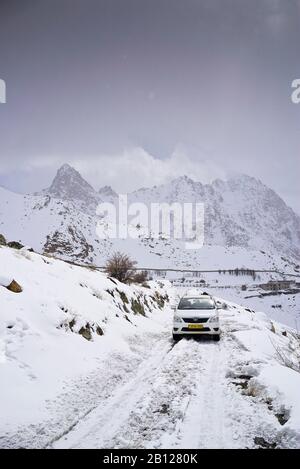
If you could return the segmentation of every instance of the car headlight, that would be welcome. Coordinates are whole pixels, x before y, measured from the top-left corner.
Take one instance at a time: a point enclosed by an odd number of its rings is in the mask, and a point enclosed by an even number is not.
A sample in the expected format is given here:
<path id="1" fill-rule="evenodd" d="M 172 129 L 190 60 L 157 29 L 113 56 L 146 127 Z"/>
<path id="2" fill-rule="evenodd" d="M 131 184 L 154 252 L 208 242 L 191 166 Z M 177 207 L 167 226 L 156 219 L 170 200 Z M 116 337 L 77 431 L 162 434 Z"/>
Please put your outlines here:
<path id="1" fill-rule="evenodd" d="M 174 315 L 174 322 L 183 322 L 182 318 L 178 315 Z"/>

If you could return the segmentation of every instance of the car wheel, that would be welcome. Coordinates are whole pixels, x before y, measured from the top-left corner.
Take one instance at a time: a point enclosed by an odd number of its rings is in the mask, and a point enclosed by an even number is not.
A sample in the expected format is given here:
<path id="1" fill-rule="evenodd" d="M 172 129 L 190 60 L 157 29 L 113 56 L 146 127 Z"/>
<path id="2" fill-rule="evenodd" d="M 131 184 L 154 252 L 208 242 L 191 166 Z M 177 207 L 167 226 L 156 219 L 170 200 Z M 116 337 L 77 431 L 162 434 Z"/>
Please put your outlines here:
<path id="1" fill-rule="evenodd" d="M 180 336 L 179 334 L 173 334 L 173 340 L 175 341 L 179 341 L 181 337 Z"/>
<path id="2" fill-rule="evenodd" d="M 213 340 L 217 342 L 221 341 L 220 340 L 220 334 L 216 335 L 213 335 Z"/>

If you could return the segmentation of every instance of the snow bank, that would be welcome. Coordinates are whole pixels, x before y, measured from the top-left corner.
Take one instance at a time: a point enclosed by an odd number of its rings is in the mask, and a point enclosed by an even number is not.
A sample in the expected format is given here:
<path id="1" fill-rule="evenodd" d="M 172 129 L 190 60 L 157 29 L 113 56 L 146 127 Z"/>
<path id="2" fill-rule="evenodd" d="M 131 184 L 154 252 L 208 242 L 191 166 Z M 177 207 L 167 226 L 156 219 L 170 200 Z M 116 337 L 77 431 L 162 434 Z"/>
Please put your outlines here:
<path id="1" fill-rule="evenodd" d="M 239 306 L 231 304 L 230 308 L 235 307 L 237 319 L 244 325 L 232 334 L 246 352 L 247 360 L 240 363 L 239 373 L 251 377 L 246 392 L 252 398 L 265 402 L 278 419 L 279 429 L 273 436 L 273 442 L 282 448 L 300 448 L 300 337 L 296 331 L 281 324 L 272 321 L 263 313 L 250 312 Z M 236 371 L 231 370 L 233 376 Z"/>
<path id="2" fill-rule="evenodd" d="M 23 292 L 16 295 L 0 285 L 0 373 L 1 377 L 0 398 L 0 446 L 14 445 L 10 435 L 18 429 L 27 428 L 49 418 L 51 402 L 64 392 L 66 384 L 84 383 L 85 377 L 93 373 L 108 373 L 108 367 L 103 368 L 103 364 L 114 354 L 132 357 L 132 361 L 138 360 L 138 351 L 130 344 L 136 335 L 161 333 L 169 313 L 167 291 L 168 283 L 149 282 L 149 288 L 124 285 L 94 270 L 78 267 L 50 258 L 41 256 L 24 250 L 17 251 L 2 246 L 0 250 L 0 284 L 6 286 L 10 279 L 14 279 L 22 286 Z M 73 416 L 88 410 L 88 403 L 85 407 L 78 402 L 79 407 L 73 411 Z"/>

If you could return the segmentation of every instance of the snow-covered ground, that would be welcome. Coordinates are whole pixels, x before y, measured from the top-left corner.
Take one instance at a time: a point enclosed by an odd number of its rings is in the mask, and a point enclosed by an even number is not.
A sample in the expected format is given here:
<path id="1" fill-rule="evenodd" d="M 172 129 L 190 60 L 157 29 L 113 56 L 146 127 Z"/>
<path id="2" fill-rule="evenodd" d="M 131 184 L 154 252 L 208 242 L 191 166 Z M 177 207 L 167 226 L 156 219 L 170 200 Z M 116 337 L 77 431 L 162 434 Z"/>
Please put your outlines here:
<path id="1" fill-rule="evenodd" d="M 242 291 L 240 287 L 227 289 L 215 287 L 208 290 L 213 294 L 217 295 L 229 300 L 234 301 L 244 307 L 257 311 L 264 311 L 270 319 L 277 321 L 300 332 L 300 293 L 295 294 L 291 293 L 281 292 L 268 296 L 261 296 L 262 290 Z"/>
<path id="2" fill-rule="evenodd" d="M 0 253 L 0 312 L 1 316 L 0 331 L 0 447 L 57 448 L 252 448 L 264 447 L 300 448 L 300 403 L 299 342 L 294 331 L 271 320 L 264 313 L 250 311 L 227 300 L 227 309 L 221 310 L 222 336 L 220 344 L 205 340 L 183 339 L 174 345 L 171 336 L 172 314 L 170 304 L 181 291 L 173 289 L 168 283 L 151 282 L 150 288 L 126 286 L 107 278 L 101 273 L 23 251 L 17 251 L 2 247 Z M 23 288 L 22 294 L 10 292 L 5 287 L 14 278 Z"/>
<path id="3" fill-rule="evenodd" d="M 143 358 L 142 337 L 146 331 L 149 344 L 164 331 L 164 313 L 158 305 L 165 293 L 162 284 L 150 283 L 151 288 L 129 287 L 108 279 L 102 274 L 92 270 L 81 268 L 25 251 L 20 252 L 8 248 L 0 247 L 1 284 L 7 286 L 14 278 L 21 286 L 24 292 L 15 294 L 0 286 L 0 371 L 1 379 L 0 402 L 0 446 L 45 446 L 59 431 L 64 431 L 85 413 L 89 411 L 104 394 L 109 392 L 109 387 L 125 379 L 133 373 Z"/>
<path id="4" fill-rule="evenodd" d="M 219 344 L 205 340 L 184 339 L 172 347 L 167 336 L 159 342 L 159 348 L 152 348 L 150 355 L 138 368 L 134 377 L 115 389 L 112 395 L 103 401 L 71 431 L 53 444 L 55 448 L 211 448 L 300 447 L 300 405 L 298 391 L 300 383 L 300 374 L 280 364 L 278 350 L 288 350 L 290 338 L 283 336 L 284 328 L 275 324 L 275 333 L 271 331 L 270 321 L 262 314 L 254 315 L 232 304 L 228 310 L 222 312 L 223 337 Z"/>

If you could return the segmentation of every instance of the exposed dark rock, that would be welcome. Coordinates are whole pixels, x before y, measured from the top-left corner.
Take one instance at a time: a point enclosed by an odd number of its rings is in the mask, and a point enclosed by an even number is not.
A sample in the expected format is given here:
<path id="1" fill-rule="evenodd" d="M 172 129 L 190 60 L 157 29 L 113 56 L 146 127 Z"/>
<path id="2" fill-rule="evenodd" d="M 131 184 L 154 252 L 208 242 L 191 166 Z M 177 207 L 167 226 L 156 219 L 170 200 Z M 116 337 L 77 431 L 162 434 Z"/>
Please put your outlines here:
<path id="1" fill-rule="evenodd" d="M 275 415 L 277 419 L 280 424 L 281 425 L 283 426 L 284 425 L 288 422 L 289 418 L 289 417 L 286 412 L 278 412 L 280 413 L 276 413 Z"/>
<path id="2" fill-rule="evenodd" d="M 94 249 L 87 241 L 82 232 L 69 225 L 67 228 L 66 232 L 62 232 L 56 231 L 52 234 L 47 236 L 46 242 L 44 246 L 44 254 L 53 254 L 60 255 L 66 257 L 73 257 L 77 260 L 85 261 L 90 259 L 91 253 L 92 255 Z"/>
<path id="3" fill-rule="evenodd" d="M 161 408 L 159 409 L 159 413 L 164 414 L 168 414 L 169 412 L 169 405 L 167 404 L 162 404 Z"/>
<path id="4" fill-rule="evenodd" d="M 109 293 L 114 299 L 114 292 L 111 290 L 108 289 L 106 290 L 108 294 Z"/>
<path id="5" fill-rule="evenodd" d="M 274 442 L 272 443 L 267 441 L 262 437 L 255 437 L 254 440 L 255 445 L 262 449 L 276 449 L 277 445 L 278 444 Z"/>
<path id="6" fill-rule="evenodd" d="M 5 245 L 7 244 L 6 241 L 5 237 L 1 234 L 0 235 L 0 245 L 6 246 Z"/>
<path id="7" fill-rule="evenodd" d="M 83 337 L 87 340 L 90 341 L 92 338 L 91 329 L 89 324 L 87 322 L 86 326 L 81 328 L 78 332 Z"/>
<path id="8" fill-rule="evenodd" d="M 144 307 L 140 300 L 132 299 L 131 300 L 131 308 L 134 313 L 134 314 L 138 314 L 144 316 L 145 316 L 145 312 Z"/>
<path id="9" fill-rule="evenodd" d="M 121 291 L 119 291 L 120 297 L 123 303 L 124 303 L 128 304 L 129 302 L 127 297 L 125 293 Z"/>
<path id="10" fill-rule="evenodd" d="M 157 303 L 158 307 L 162 310 L 165 305 L 165 301 L 166 303 L 169 299 L 168 295 L 161 295 L 160 293 L 156 292 L 155 291 L 155 295 L 151 297 L 153 301 Z"/>
<path id="11" fill-rule="evenodd" d="M 19 242 L 15 241 L 10 241 L 12 242 L 8 242 L 7 245 L 8 247 L 19 250 L 23 248 L 25 246 L 23 245 Z"/>
<path id="12" fill-rule="evenodd" d="M 6 288 L 10 291 L 14 293 L 21 293 L 23 290 L 21 286 L 14 280 L 12 280 L 12 281 Z"/>

